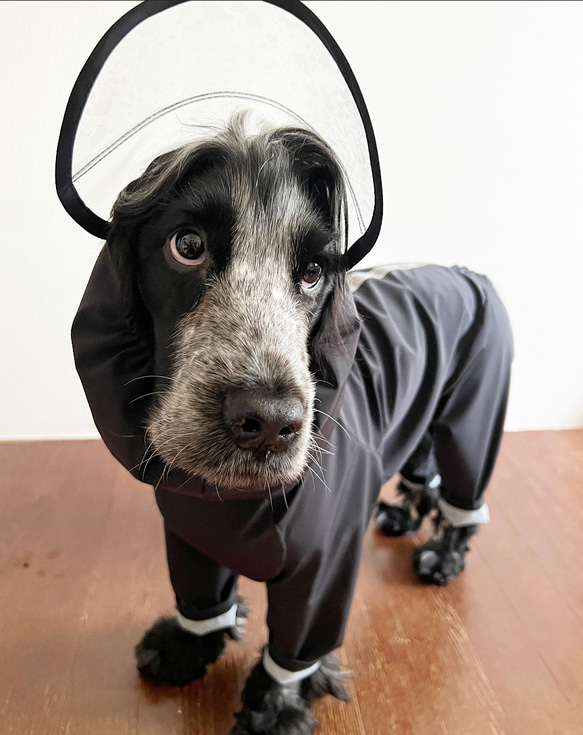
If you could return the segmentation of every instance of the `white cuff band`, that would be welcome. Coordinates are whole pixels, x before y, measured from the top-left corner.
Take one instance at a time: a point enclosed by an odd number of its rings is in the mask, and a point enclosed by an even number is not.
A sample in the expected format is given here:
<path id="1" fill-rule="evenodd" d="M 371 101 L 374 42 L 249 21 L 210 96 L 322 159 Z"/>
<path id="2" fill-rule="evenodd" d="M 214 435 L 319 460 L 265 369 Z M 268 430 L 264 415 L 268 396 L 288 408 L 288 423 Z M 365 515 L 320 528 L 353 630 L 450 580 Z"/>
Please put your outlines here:
<path id="1" fill-rule="evenodd" d="M 290 671 L 283 668 L 273 661 L 266 647 L 263 656 L 263 666 L 270 676 L 281 685 L 291 684 L 302 680 L 313 674 L 320 666 L 320 661 L 305 669 L 298 671 Z"/>
<path id="2" fill-rule="evenodd" d="M 185 617 L 177 610 L 176 614 L 176 618 L 181 628 L 189 632 L 199 636 L 203 636 L 209 633 L 230 628 L 235 628 L 237 621 L 237 603 L 235 603 L 228 611 L 215 617 L 201 620 L 192 620 Z"/>
<path id="3" fill-rule="evenodd" d="M 489 508 L 485 503 L 478 509 L 469 511 L 457 508 L 446 502 L 443 498 L 438 498 L 438 507 L 444 517 L 455 527 L 461 527 L 476 524 L 482 524 L 489 523 L 490 519 Z"/>

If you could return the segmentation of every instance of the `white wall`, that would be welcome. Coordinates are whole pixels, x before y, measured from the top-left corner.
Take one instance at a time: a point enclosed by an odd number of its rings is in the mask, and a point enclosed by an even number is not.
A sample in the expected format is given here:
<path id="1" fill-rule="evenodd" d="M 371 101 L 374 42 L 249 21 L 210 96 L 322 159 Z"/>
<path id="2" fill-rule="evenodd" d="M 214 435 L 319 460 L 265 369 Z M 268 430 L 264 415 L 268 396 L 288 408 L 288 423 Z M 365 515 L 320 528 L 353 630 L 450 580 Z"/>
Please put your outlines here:
<path id="1" fill-rule="evenodd" d="M 507 303 L 515 331 L 516 357 L 507 428 L 565 428 L 583 426 L 583 289 L 580 284 L 583 267 L 583 43 L 583 4 L 554 2 L 465 3 L 360 2 L 308 2 L 336 37 L 351 62 L 367 99 L 377 134 L 383 170 L 386 211 L 380 242 L 367 262 L 412 261 L 463 264 L 490 275 Z M 0 2 L 0 135 L 2 244 L 0 248 L 0 407 L 0 438 L 93 436 L 95 432 L 72 362 L 68 330 L 100 244 L 74 224 L 60 207 L 53 186 L 54 152 L 62 115 L 72 85 L 90 50 L 115 19 L 134 2 Z"/>

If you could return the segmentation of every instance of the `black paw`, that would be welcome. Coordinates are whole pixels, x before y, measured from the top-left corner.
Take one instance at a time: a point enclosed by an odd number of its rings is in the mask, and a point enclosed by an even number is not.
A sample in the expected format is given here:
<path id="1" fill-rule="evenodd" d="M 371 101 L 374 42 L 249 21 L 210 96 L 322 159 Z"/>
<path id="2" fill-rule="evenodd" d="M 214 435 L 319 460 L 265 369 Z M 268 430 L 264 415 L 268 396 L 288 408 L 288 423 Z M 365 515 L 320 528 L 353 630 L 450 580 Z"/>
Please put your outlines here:
<path id="1" fill-rule="evenodd" d="M 341 672 L 337 657 L 333 654 L 329 654 L 320 660 L 320 667 L 312 675 L 301 682 L 301 693 L 306 702 L 310 703 L 326 695 L 331 695 L 338 699 L 347 702 L 351 701 L 343 683 L 347 675 Z"/>
<path id="2" fill-rule="evenodd" d="M 455 528 L 442 518 L 437 525 L 435 537 L 415 551 L 413 559 L 414 570 L 419 579 L 426 583 L 444 586 L 455 579 L 463 570 L 465 566 L 465 556 L 468 550 L 468 539 L 478 530 L 476 525 Z"/>
<path id="3" fill-rule="evenodd" d="M 242 710 L 235 715 L 237 722 L 230 735 L 314 735 L 318 723 L 311 714 L 310 704 L 327 693 L 348 702 L 348 695 L 341 682 L 342 677 L 335 657 L 331 654 L 322 659 L 319 669 L 309 677 L 299 682 L 283 685 L 276 682 L 265 670 L 261 662 L 254 668 L 249 677 L 241 697 L 243 706 Z"/>
<path id="4" fill-rule="evenodd" d="M 375 522 L 378 529 L 386 536 L 395 537 L 414 534 L 419 528 L 423 519 L 419 515 L 416 519 L 412 517 L 408 508 L 395 505 L 390 505 L 380 501 L 378 504 L 375 517 Z"/>
<path id="5" fill-rule="evenodd" d="M 174 686 L 184 686 L 196 679 L 202 678 L 206 672 L 207 665 L 216 661 L 224 649 L 224 631 L 218 631 L 202 636 L 197 636 L 182 629 L 174 618 L 165 618 L 158 621 L 144 636 L 135 649 L 138 670 L 145 679 Z"/>
<path id="6" fill-rule="evenodd" d="M 377 528 L 386 535 L 392 537 L 415 534 L 421 525 L 424 518 L 436 507 L 439 494 L 439 477 L 432 479 L 431 484 L 421 485 L 412 489 L 407 482 L 403 480 L 399 483 L 397 491 L 401 498 L 399 505 L 390 505 L 381 501 L 378 504 L 375 517 Z"/>

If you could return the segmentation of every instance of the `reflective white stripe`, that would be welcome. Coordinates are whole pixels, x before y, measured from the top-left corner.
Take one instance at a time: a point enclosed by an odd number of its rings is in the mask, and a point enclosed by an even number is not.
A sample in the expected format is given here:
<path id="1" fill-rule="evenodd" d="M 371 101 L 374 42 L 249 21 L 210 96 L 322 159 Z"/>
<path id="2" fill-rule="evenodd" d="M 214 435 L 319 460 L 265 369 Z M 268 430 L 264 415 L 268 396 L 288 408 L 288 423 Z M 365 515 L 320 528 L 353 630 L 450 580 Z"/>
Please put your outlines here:
<path id="1" fill-rule="evenodd" d="M 348 272 L 346 278 L 350 290 L 354 292 L 366 281 L 370 279 L 383 279 L 390 271 L 400 271 L 423 267 L 426 264 L 420 263 L 404 263 L 402 264 L 393 264 L 379 265 L 368 269 L 352 271 Z"/>
<path id="2" fill-rule="evenodd" d="M 176 613 L 176 618 L 181 628 L 196 635 L 201 636 L 220 630 L 235 627 L 237 620 L 237 604 L 235 603 L 227 612 L 215 617 L 202 620 L 193 620 L 186 618 L 178 611 Z"/>
<path id="3" fill-rule="evenodd" d="M 438 507 L 444 517 L 455 527 L 459 527 L 476 524 L 482 524 L 489 523 L 490 517 L 488 505 L 484 503 L 479 509 L 469 511 L 457 508 L 448 503 L 443 498 L 438 498 Z"/>
<path id="4" fill-rule="evenodd" d="M 294 683 L 302 680 L 313 674 L 320 667 L 320 661 L 305 669 L 298 671 L 290 671 L 283 668 L 273 661 L 266 647 L 263 657 L 263 665 L 268 674 L 276 681 L 283 685 Z"/>
<path id="5" fill-rule="evenodd" d="M 432 480 L 428 483 L 428 487 L 432 489 L 434 489 L 440 487 L 441 483 L 441 476 L 437 473 Z"/>

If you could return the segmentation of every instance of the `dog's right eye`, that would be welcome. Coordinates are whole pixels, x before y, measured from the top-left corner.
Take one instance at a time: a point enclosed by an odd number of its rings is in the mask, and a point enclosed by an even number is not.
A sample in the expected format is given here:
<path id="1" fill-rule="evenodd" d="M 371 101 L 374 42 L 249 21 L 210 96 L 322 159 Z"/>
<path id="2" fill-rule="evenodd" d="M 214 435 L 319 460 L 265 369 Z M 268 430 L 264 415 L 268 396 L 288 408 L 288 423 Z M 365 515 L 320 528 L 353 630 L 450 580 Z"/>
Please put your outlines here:
<path id="1" fill-rule="evenodd" d="M 170 251 L 175 260 L 182 264 L 190 266 L 201 264 L 205 259 L 206 255 L 204 239 L 202 233 L 195 231 L 182 231 L 173 235 L 170 241 Z"/>

